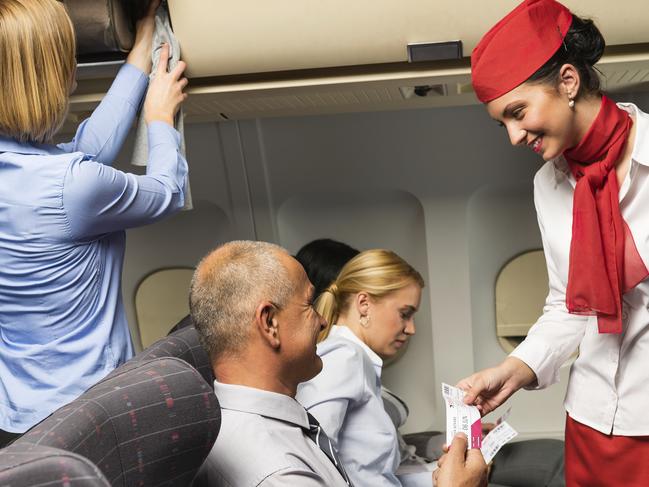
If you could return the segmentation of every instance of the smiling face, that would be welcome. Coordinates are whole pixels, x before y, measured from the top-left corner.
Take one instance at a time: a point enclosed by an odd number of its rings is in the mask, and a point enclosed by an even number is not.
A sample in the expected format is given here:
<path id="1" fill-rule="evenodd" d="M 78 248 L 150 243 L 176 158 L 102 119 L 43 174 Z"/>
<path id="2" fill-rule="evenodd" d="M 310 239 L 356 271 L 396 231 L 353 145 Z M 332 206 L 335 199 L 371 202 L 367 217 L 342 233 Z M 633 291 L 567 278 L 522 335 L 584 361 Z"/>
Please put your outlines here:
<path id="1" fill-rule="evenodd" d="M 308 381 L 320 372 L 322 368 L 322 361 L 316 353 L 316 349 L 318 334 L 326 327 L 326 321 L 313 309 L 314 289 L 301 265 L 293 258 L 287 255 L 282 255 L 283 262 L 290 276 L 291 281 L 296 283 L 293 294 L 286 305 L 281 309 L 277 315 L 281 340 L 281 352 L 284 356 L 286 373 L 292 375 L 295 384 Z"/>
<path id="2" fill-rule="evenodd" d="M 390 293 L 378 300 L 372 300 L 368 310 L 369 321 L 368 327 L 363 329 L 363 341 L 376 353 L 384 359 L 389 358 L 397 354 L 402 347 L 406 345 L 410 337 L 415 334 L 415 327 L 414 316 L 419 308 L 422 290 L 418 283 L 412 282 L 405 287 Z"/>
<path id="3" fill-rule="evenodd" d="M 512 145 L 526 146 L 538 154 L 546 161 L 556 158 L 566 150 L 577 145 L 581 137 L 581 128 L 576 116 L 576 111 L 570 108 L 568 104 L 568 96 L 551 86 L 545 84 L 525 83 L 485 105 L 491 117 L 505 127 Z"/>

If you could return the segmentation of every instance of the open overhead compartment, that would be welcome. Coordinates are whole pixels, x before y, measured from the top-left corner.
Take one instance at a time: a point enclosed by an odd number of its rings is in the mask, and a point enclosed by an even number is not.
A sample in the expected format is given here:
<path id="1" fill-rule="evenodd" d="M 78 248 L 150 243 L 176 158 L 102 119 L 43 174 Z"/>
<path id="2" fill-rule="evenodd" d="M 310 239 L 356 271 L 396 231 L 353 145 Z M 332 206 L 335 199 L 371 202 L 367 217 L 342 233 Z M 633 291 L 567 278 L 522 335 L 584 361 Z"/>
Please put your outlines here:
<path id="1" fill-rule="evenodd" d="M 167 0 L 173 26 L 181 45 L 183 59 L 188 63 L 189 97 L 186 106 L 188 121 L 198 121 L 461 105 L 478 103 L 471 89 L 469 55 L 483 33 L 517 4 L 518 0 L 491 2 L 472 0 L 357 0 L 353 1 L 277 0 L 270 2 L 243 0 L 228 2 L 221 0 Z M 608 0 L 565 0 L 565 4 L 575 12 L 595 19 L 607 40 L 609 47 L 599 66 L 605 77 L 604 86 L 611 91 L 639 91 L 649 88 L 649 10 L 645 0 L 625 0 L 624 5 Z M 409 63 L 408 45 L 460 41 L 464 51 L 460 59 L 442 59 Z M 87 110 L 100 98 L 105 81 L 90 80 L 73 101 L 80 110 Z"/>

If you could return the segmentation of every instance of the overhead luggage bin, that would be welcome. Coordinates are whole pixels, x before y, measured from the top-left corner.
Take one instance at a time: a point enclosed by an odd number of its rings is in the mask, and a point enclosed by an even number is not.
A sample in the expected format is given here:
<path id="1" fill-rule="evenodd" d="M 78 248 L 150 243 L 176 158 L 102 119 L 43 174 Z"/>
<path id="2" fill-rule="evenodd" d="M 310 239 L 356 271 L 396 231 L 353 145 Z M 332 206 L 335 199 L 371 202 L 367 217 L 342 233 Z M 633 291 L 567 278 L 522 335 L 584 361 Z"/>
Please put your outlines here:
<path id="1" fill-rule="evenodd" d="M 182 45 L 184 59 L 189 63 L 189 77 L 201 77 L 407 62 L 409 44 L 461 41 L 464 47 L 464 55 L 468 57 L 482 35 L 504 15 L 518 4 L 518 0 L 481 1 L 473 0 L 357 0 L 351 2 L 347 0 L 282 0 L 266 1 L 241 0 L 234 2 L 222 0 L 168 0 L 174 30 Z M 649 11 L 645 0 L 626 0 L 621 3 L 608 0 L 566 0 L 565 4 L 575 12 L 595 18 L 610 46 L 649 42 Z"/>
<path id="2" fill-rule="evenodd" d="M 168 0 L 172 25 L 181 45 L 182 57 L 188 64 L 187 75 L 191 79 L 185 110 L 187 123 L 206 121 L 467 105 L 478 103 L 471 86 L 469 56 L 481 36 L 500 18 L 518 4 L 518 0 L 481 1 L 473 0 L 355 0 L 351 2 L 340 0 L 275 0 L 271 2 L 244 0 L 229 2 L 222 0 Z M 649 13 L 645 0 L 626 0 L 620 3 L 607 0 L 565 0 L 565 4 L 577 13 L 595 19 L 608 43 L 607 51 L 598 65 L 603 74 L 603 86 L 608 91 L 647 91 L 649 87 Z M 83 116 L 100 100 L 108 84 L 106 80 L 87 80 L 72 99 L 71 111 Z M 450 48 L 425 51 L 424 59 L 433 51 L 433 58 L 441 53 L 438 60 L 409 63 L 409 47 L 450 42 Z M 456 56 L 461 42 L 462 57 Z"/>

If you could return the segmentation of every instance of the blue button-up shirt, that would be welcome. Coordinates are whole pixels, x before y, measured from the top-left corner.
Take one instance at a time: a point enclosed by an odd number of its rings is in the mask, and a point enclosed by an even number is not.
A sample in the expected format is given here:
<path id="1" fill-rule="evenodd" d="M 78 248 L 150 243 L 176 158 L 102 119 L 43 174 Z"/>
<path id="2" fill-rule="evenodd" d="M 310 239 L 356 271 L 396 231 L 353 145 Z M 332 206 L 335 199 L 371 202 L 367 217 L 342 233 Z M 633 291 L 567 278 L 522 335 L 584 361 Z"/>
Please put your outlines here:
<path id="1" fill-rule="evenodd" d="M 131 127 L 147 86 L 147 75 L 128 63 L 122 67 L 110 90 L 90 118 L 81 124 L 72 142 L 58 145 L 35 145 L 0 136 L 0 429 L 11 432 L 23 432 L 63 405 L 74 399 L 131 356 L 133 351 L 120 290 L 126 228 L 147 224 L 182 208 L 187 165 L 179 152 L 180 136 L 172 127 L 162 122 L 153 122 L 148 126 L 149 158 L 146 176 L 128 174 L 110 167 Z"/>

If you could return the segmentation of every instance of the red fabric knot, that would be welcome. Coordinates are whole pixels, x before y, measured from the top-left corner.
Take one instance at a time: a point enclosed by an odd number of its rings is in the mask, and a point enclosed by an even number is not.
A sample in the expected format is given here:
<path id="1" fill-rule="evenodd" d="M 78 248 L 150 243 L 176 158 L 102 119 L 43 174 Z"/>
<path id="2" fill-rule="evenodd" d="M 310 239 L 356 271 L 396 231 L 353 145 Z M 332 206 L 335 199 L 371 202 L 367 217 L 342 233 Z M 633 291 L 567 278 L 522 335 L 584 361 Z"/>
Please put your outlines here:
<path id="1" fill-rule="evenodd" d="M 638 252 L 629 229 L 622 217 L 619 205 L 619 189 L 615 168 L 623 154 L 633 122 L 628 114 L 607 97 L 603 96 L 600 111 L 582 141 L 574 148 L 565 151 L 564 155 L 577 182 L 573 198 L 573 219 L 568 282 L 566 297 L 566 305 L 570 313 L 597 315 L 599 333 L 622 333 L 622 294 L 646 278 L 649 274 Z"/>

